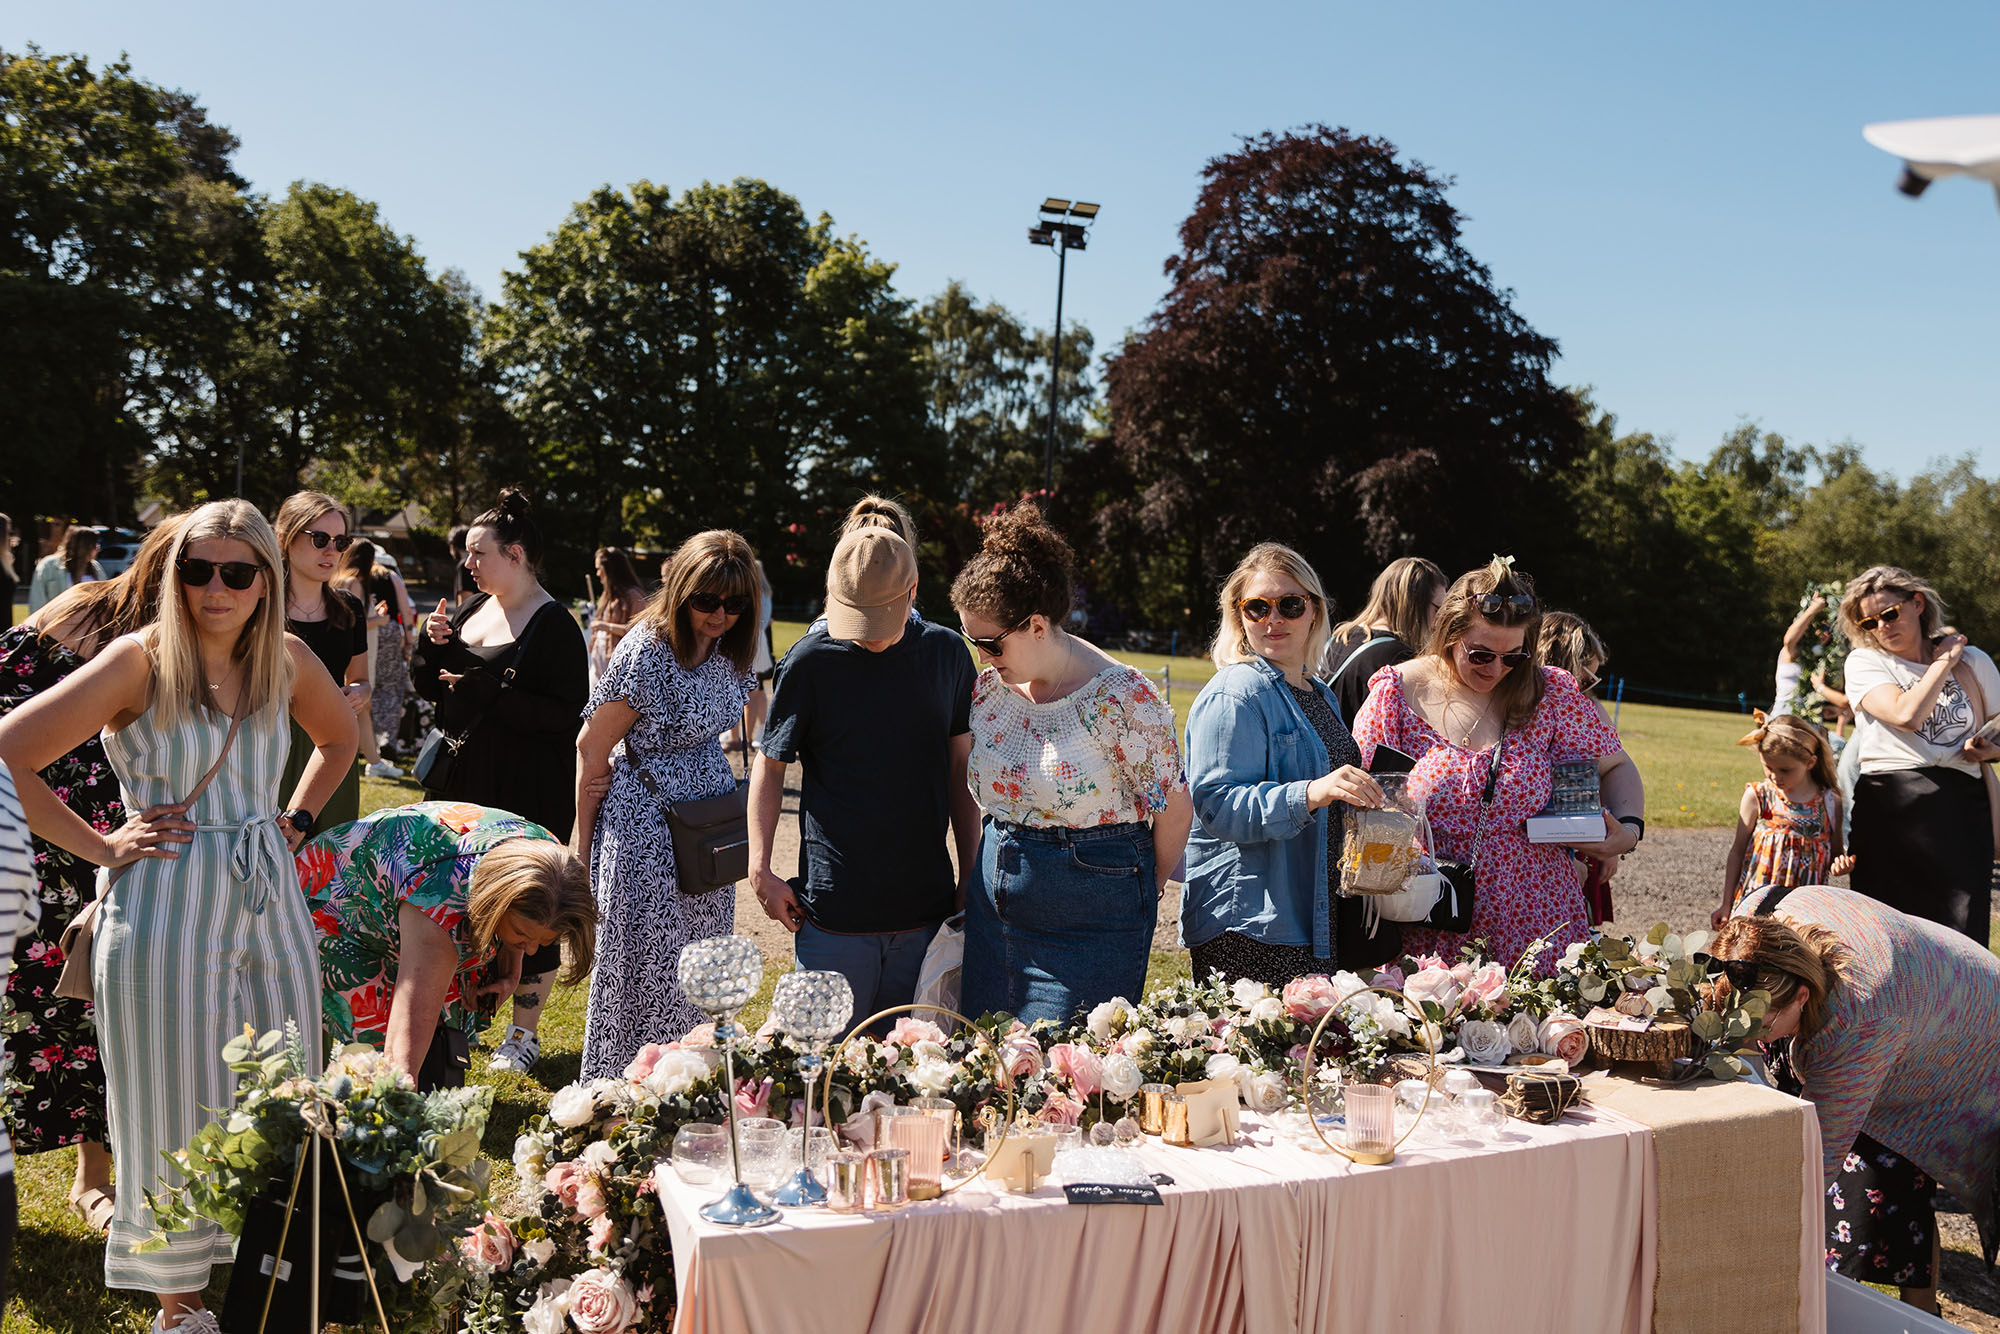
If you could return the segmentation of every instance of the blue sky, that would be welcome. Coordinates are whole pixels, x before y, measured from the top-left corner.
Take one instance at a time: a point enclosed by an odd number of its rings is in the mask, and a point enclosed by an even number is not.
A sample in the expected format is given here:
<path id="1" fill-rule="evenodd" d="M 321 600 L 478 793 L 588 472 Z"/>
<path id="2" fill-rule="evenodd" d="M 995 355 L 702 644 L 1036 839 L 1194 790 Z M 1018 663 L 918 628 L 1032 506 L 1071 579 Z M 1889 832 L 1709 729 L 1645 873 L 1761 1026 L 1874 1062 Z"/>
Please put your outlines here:
<path id="1" fill-rule="evenodd" d="M 1671 436 L 1682 454 L 1702 455 L 1744 415 L 1797 441 L 1856 440 L 1873 463 L 1906 476 L 1938 457 L 1973 453 L 1988 475 L 2000 470 L 2000 437 L 1990 396 L 2000 298 L 2000 214 L 1985 186 L 1950 180 L 1914 203 L 1893 192 L 1897 163 L 1861 141 L 1864 122 L 2000 110 L 1990 57 L 2000 39 L 2000 5 L 1479 3 L 935 5 L 381 4 L 48 3 L 0 7 L 0 45 L 131 58 L 141 76 L 191 91 L 244 141 L 238 170 L 270 192 L 306 177 L 370 197 L 437 267 L 460 267 L 491 298 L 517 251 L 540 240 L 589 189 L 646 178 L 677 188 L 744 175 L 768 179 L 899 265 L 899 288 L 920 299 L 955 277 L 1042 326 L 1053 316 L 1054 259 L 1023 236 L 1047 193 L 1103 204 L 1089 250 L 1071 263 L 1066 308 L 1108 346 L 1152 311 L 1202 164 L 1246 134 L 1320 121 L 1378 135 L 1455 180 L 1469 244 L 1537 328 L 1561 341 L 1560 381 L 1592 387 L 1625 428 Z"/>

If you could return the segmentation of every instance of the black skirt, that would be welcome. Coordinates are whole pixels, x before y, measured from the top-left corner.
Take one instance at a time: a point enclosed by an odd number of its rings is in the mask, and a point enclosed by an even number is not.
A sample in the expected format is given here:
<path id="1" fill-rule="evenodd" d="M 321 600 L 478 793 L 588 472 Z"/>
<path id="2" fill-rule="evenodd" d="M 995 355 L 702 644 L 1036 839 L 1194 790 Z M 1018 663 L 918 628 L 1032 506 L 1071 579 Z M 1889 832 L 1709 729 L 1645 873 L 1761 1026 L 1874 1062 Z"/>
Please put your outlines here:
<path id="1" fill-rule="evenodd" d="M 1990 812 L 1982 779 L 1952 768 L 1927 767 L 1859 776 L 1853 792 L 1850 849 L 1856 859 L 1850 882 L 1852 889 L 1906 913 L 1948 926 L 1986 946 L 1989 940 L 1991 867 L 1994 853 Z"/>

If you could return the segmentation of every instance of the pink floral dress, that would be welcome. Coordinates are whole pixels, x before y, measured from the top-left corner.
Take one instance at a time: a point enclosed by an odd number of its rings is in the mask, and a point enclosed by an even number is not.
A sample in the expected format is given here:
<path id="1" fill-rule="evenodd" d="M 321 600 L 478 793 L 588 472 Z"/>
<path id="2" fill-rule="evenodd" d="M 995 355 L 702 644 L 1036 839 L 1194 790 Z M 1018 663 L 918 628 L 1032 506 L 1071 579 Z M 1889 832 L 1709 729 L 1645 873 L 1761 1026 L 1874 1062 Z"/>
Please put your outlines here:
<path id="1" fill-rule="evenodd" d="M 1486 939 L 1492 957 L 1510 966 L 1534 939 L 1554 929 L 1551 948 L 1542 952 L 1535 971 L 1548 976 L 1566 945 L 1588 939 L 1587 906 L 1567 847 L 1528 842 L 1523 822 L 1545 805 L 1551 790 L 1551 764 L 1561 759 L 1596 759 L 1622 750 L 1617 734 L 1567 671 L 1544 667 L 1545 695 L 1525 727 L 1508 733 L 1496 793 L 1486 816 L 1476 875 L 1477 892 L 1471 931 L 1466 936 L 1407 926 L 1403 932 L 1406 953 L 1437 953 L 1451 958 L 1471 936 Z M 1370 679 L 1370 694 L 1352 730 L 1366 764 L 1380 745 L 1389 745 L 1416 758 L 1412 790 L 1426 798 L 1426 812 L 1442 854 L 1461 859 L 1471 854 L 1491 748 L 1475 752 L 1450 743 L 1407 702 L 1398 669 L 1385 666 Z"/>

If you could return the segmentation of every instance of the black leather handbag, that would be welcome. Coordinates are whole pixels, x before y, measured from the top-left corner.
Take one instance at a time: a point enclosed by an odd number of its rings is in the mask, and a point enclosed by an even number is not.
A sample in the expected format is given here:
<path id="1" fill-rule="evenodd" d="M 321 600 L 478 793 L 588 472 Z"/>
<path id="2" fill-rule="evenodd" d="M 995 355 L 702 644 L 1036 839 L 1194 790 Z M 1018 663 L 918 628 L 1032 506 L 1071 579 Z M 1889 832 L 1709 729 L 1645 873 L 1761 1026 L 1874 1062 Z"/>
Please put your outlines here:
<path id="1" fill-rule="evenodd" d="M 626 755 L 641 783 L 663 806 L 673 843 L 677 889 L 684 895 L 701 895 L 732 885 L 749 877 L 749 849 L 747 827 L 747 792 L 740 784 L 730 792 L 707 798 L 668 800 L 647 769 L 642 755 L 629 732 L 624 740 Z"/>

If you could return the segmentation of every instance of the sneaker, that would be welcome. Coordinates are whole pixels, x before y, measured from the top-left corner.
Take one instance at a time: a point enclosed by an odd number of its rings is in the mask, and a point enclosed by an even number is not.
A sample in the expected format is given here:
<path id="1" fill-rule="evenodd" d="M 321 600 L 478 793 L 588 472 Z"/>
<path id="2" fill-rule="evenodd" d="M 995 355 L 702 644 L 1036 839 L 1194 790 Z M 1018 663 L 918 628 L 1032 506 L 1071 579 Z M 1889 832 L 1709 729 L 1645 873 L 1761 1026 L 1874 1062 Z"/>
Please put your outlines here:
<path id="1" fill-rule="evenodd" d="M 405 776 L 404 770 L 385 759 L 367 765 L 363 771 L 367 776 L 373 778 L 398 779 Z"/>
<path id="2" fill-rule="evenodd" d="M 198 1308 L 183 1312 L 179 1320 L 171 1327 L 164 1325 L 164 1311 L 156 1316 L 152 1327 L 156 1334 L 222 1334 L 218 1318 L 213 1311 L 206 1308 Z"/>
<path id="3" fill-rule="evenodd" d="M 540 1053 L 538 1034 L 513 1024 L 489 1061 L 489 1069 L 526 1074 L 538 1060 Z"/>

